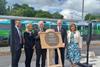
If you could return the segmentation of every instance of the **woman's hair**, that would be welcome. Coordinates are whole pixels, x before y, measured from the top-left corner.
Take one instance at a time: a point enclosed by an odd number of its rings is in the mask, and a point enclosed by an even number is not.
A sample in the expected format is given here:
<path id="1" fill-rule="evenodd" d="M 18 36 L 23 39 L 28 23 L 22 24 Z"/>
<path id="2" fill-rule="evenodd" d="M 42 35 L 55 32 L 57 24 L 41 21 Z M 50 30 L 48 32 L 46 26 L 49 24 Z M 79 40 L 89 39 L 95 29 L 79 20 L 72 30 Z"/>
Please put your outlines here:
<path id="1" fill-rule="evenodd" d="M 75 28 L 75 32 L 76 30 L 76 24 L 72 23 L 70 26 L 70 31 L 72 31 L 71 28 L 73 25 Z"/>
<path id="2" fill-rule="evenodd" d="M 33 24 L 31 23 L 29 23 L 25 25 L 26 27 L 26 31 L 28 31 L 28 26 Z"/>

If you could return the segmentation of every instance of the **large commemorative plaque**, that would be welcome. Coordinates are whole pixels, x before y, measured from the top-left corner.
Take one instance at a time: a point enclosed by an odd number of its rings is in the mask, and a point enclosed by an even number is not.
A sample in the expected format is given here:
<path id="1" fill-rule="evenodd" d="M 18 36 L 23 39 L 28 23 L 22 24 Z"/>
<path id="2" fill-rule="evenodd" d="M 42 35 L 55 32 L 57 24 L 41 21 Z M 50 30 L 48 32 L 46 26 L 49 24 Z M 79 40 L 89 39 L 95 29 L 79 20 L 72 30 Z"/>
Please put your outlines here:
<path id="1" fill-rule="evenodd" d="M 59 38 L 57 34 L 56 36 L 56 33 L 52 32 L 47 32 L 49 33 L 46 33 L 45 37 L 45 41 L 48 45 L 54 47 L 52 46 L 57 46 L 59 42 Z"/>
<path id="2" fill-rule="evenodd" d="M 40 35 L 41 46 L 43 49 L 50 48 L 56 48 L 63 47 L 62 40 L 60 32 L 54 32 L 50 29 L 48 29 L 47 32 L 41 32 Z"/>

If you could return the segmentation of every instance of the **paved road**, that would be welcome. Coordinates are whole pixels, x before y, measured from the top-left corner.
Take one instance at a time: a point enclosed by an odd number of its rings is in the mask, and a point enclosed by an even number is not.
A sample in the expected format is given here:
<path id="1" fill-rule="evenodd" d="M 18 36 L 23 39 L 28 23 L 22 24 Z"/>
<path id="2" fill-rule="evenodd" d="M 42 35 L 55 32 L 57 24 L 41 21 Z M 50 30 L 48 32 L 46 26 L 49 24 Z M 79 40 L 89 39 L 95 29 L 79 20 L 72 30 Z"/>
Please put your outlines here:
<path id="1" fill-rule="evenodd" d="M 11 67 L 10 63 L 11 65 L 11 56 L 10 55 L 8 56 L 0 56 L 0 67 Z M 24 54 L 22 54 L 19 65 L 19 67 L 24 67 L 25 65 L 24 64 L 25 58 Z M 36 67 L 35 64 L 35 56 L 34 54 L 32 61 L 32 67 Z M 70 65 L 71 64 L 67 61 L 66 60 L 67 65 L 66 63 L 66 67 L 69 67 Z"/>
<path id="2" fill-rule="evenodd" d="M 0 67 L 10 67 L 11 62 L 10 64 L 11 61 L 11 57 L 10 54 L 8 55 L 0 56 Z M 96 55 L 96 56 L 100 56 L 100 46 L 96 46 L 92 45 L 90 47 L 90 51 L 94 51 Z M 19 65 L 21 65 L 18 67 L 24 67 L 24 63 L 25 59 L 24 53 L 22 53 Z M 35 59 L 35 53 L 32 60 L 32 67 L 35 67 L 35 61 L 36 57 Z M 70 64 L 66 59 L 65 64 L 66 64 L 65 67 L 69 67 L 70 65 Z M 86 46 L 85 46 L 82 51 L 82 55 L 83 53 L 86 54 Z M 96 66 L 94 67 L 99 67 L 100 65 Z"/>

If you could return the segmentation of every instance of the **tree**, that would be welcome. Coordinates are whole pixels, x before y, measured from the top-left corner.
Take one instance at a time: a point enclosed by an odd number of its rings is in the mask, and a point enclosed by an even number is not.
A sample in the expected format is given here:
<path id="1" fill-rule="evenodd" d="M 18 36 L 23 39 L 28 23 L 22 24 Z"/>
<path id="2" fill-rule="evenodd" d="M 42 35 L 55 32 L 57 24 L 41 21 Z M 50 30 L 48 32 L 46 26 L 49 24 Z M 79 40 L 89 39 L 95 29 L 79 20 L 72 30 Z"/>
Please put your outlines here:
<path id="1" fill-rule="evenodd" d="M 40 11 L 36 11 L 36 13 L 35 17 L 45 18 L 49 18 L 58 19 L 63 19 L 63 16 L 61 15 L 57 12 L 53 14 L 50 13 L 46 11 L 38 10 Z"/>
<path id="2" fill-rule="evenodd" d="M 9 12 L 10 15 L 19 16 L 31 17 L 35 16 L 35 12 L 34 8 L 30 7 L 26 4 L 18 5 L 20 4 L 14 4 L 14 5 L 10 13 Z"/>
<path id="3" fill-rule="evenodd" d="M 63 16 L 57 12 L 53 14 L 52 13 L 52 18 L 61 19 L 63 19 Z"/>
<path id="4" fill-rule="evenodd" d="M 13 10 L 16 9 L 21 8 L 21 5 L 17 4 L 14 4 L 13 6 Z"/>
<path id="5" fill-rule="evenodd" d="M 6 0 L 0 0 L 0 15 L 2 15 L 6 14 Z"/>
<path id="6" fill-rule="evenodd" d="M 58 13 L 56 13 L 52 14 L 46 11 L 39 10 L 35 11 L 37 10 L 34 10 L 34 8 L 29 6 L 26 4 L 18 5 L 20 4 L 15 4 L 14 3 L 13 8 L 10 9 L 10 7 L 7 8 L 8 12 L 7 14 L 9 15 L 18 16 L 31 17 L 45 18 L 51 18 L 58 19 L 62 19 L 64 17 Z"/>
<path id="7" fill-rule="evenodd" d="M 44 18 L 52 18 L 52 16 L 49 12 L 40 10 L 38 11 L 36 11 L 36 13 L 35 17 Z"/>
<path id="8" fill-rule="evenodd" d="M 85 16 L 85 20 L 93 20 L 97 18 L 93 15 L 89 14 L 88 14 Z"/>

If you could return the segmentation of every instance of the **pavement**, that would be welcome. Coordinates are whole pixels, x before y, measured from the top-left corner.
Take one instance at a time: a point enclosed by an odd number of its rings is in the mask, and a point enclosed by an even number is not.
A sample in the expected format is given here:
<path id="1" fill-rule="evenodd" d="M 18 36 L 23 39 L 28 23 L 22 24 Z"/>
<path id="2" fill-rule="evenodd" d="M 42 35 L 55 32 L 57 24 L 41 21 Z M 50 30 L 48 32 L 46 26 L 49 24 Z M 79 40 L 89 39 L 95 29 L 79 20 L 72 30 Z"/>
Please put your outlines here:
<path id="1" fill-rule="evenodd" d="M 100 41 L 92 41 L 90 46 L 89 57 L 89 64 L 92 64 L 93 66 L 94 67 L 100 67 Z M 10 47 L 3 47 L 1 48 L 0 46 L 0 67 L 11 67 L 11 60 Z M 85 63 L 86 61 L 86 47 L 85 43 L 87 42 L 84 42 L 83 49 L 81 51 L 82 55 L 81 53 L 82 56 L 81 63 Z M 25 67 L 24 60 L 25 62 L 25 55 L 23 50 L 20 61 L 19 62 L 19 67 Z M 36 55 L 35 57 L 35 52 L 34 52 L 31 65 L 32 67 L 36 67 L 35 65 Z M 70 62 L 67 60 L 65 60 L 65 67 L 70 67 Z M 97 46 L 97 44 L 98 44 L 98 45 Z M 46 65 L 46 67 L 47 67 L 47 66 Z"/>
<path id="2" fill-rule="evenodd" d="M 4 56 L 4 54 L 0 56 L 0 60 L 3 60 L 1 61 L 0 62 L 0 67 L 11 67 L 11 55 L 9 54 L 5 54 Z M 24 64 L 25 60 L 25 57 L 24 50 L 21 55 L 21 57 L 19 63 L 19 67 L 25 67 L 25 62 Z M 35 50 L 34 52 L 31 65 L 32 67 L 36 67 L 35 64 L 36 57 Z M 67 61 L 65 62 L 68 63 L 64 66 L 69 67 L 70 67 L 70 63 Z M 10 47 L 6 47 L 4 49 L 8 48 Z M 47 67 L 47 65 L 45 66 Z"/>

